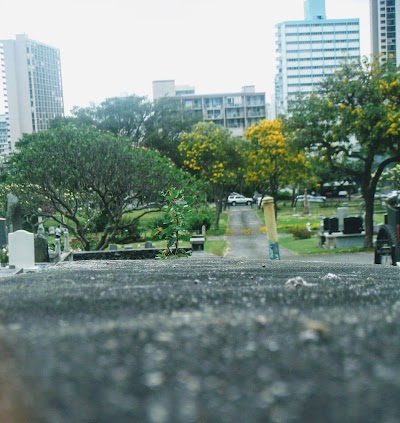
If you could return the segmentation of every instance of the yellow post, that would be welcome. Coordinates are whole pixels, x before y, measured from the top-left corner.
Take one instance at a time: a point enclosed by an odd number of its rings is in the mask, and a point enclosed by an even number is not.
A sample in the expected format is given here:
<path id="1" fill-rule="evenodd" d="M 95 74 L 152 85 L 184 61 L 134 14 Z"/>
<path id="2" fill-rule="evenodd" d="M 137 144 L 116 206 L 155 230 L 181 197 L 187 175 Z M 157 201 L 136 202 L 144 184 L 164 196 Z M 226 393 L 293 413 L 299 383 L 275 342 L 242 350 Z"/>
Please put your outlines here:
<path id="1" fill-rule="evenodd" d="M 263 208 L 266 227 L 268 240 L 269 244 L 269 255 L 270 259 L 275 260 L 280 260 L 278 238 L 274 206 L 274 199 L 271 197 L 264 197 L 262 203 Z"/>

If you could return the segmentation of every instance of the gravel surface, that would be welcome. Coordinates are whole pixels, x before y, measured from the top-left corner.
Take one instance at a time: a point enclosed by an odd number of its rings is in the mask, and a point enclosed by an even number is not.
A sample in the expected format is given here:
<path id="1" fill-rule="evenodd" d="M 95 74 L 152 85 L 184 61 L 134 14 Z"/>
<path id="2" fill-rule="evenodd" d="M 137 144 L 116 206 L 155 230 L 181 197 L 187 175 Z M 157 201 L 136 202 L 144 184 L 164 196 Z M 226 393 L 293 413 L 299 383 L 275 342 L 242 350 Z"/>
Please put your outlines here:
<path id="1" fill-rule="evenodd" d="M 199 252 L 189 259 L 170 260 L 112 261 L 67 263 L 35 273 L 2 278 L 0 286 L 0 327 L 2 362 L 0 368 L 0 420 L 10 422 L 143 422 L 147 423 L 232 422 L 316 423 L 323 422 L 395 423 L 400 419 L 400 268 L 341 263 L 322 263 L 216 258 Z"/>

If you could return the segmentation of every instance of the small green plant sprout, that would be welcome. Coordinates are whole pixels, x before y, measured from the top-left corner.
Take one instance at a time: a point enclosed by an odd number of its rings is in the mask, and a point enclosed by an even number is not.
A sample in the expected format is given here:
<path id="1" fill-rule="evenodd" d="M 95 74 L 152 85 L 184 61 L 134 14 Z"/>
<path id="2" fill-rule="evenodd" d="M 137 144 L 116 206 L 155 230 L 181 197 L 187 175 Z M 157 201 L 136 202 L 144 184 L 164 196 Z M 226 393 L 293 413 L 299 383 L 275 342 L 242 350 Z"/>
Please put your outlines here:
<path id="1" fill-rule="evenodd" d="M 184 252 L 179 249 L 179 243 L 182 236 L 188 232 L 189 222 L 188 224 L 188 219 L 191 213 L 191 205 L 194 201 L 193 197 L 184 195 L 182 190 L 173 188 L 161 193 L 165 201 L 163 208 L 164 213 L 162 221 L 162 226 L 158 227 L 153 235 L 157 235 L 161 238 L 167 239 L 167 247 L 159 257 L 160 258 L 189 256 L 192 252 Z"/>

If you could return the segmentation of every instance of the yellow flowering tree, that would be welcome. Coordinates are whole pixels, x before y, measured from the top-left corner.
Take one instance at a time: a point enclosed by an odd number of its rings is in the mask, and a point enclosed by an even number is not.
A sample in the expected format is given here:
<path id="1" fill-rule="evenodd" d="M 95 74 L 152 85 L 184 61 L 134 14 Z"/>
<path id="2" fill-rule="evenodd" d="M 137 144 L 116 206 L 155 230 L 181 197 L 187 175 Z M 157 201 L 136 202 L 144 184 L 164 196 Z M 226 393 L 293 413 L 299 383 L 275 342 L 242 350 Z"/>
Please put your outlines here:
<path id="1" fill-rule="evenodd" d="M 216 212 L 214 224 L 214 228 L 218 230 L 220 213 L 222 212 L 223 202 L 232 188 L 236 186 L 243 176 L 244 168 L 244 157 L 242 151 L 243 143 L 238 139 L 231 136 L 229 130 L 222 128 L 211 122 L 199 122 L 191 132 L 182 134 L 179 146 L 179 150 L 183 158 L 184 167 L 208 183 L 209 185 L 212 197 L 216 205 Z"/>
<path id="2" fill-rule="evenodd" d="M 388 165 L 400 162 L 400 70 L 392 60 L 381 64 L 377 58 L 372 63 L 365 59 L 355 63 L 344 64 L 341 70 L 326 78 L 317 92 L 305 99 L 295 102 L 290 105 L 286 123 L 291 129 L 296 144 L 310 153 L 323 157 L 328 161 L 332 172 L 339 172 L 344 177 L 350 178 L 360 186 L 365 205 L 365 247 L 371 247 L 373 238 L 373 224 L 374 198 L 377 184 L 383 172 Z"/>
<path id="3" fill-rule="evenodd" d="M 248 183 L 254 185 L 259 192 L 270 194 L 276 202 L 279 190 L 285 187 L 303 183 L 311 180 L 310 166 L 303 151 L 295 151 L 291 146 L 287 138 L 283 133 L 282 122 L 278 119 L 273 120 L 264 120 L 251 126 L 245 133 L 245 139 L 250 143 L 247 153 L 248 166 L 246 172 L 246 179 Z"/>

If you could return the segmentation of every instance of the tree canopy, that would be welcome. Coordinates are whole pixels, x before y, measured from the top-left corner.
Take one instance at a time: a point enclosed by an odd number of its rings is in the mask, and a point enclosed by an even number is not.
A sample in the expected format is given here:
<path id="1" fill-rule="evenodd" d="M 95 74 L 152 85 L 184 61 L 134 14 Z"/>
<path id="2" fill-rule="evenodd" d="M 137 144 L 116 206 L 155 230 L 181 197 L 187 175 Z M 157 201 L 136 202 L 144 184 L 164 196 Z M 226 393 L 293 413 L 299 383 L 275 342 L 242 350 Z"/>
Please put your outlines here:
<path id="1" fill-rule="evenodd" d="M 90 107 L 82 108 L 74 107 L 71 114 L 80 125 L 92 125 L 99 129 L 110 132 L 116 135 L 124 135 L 135 145 L 140 145 L 143 141 L 145 134 L 145 123 L 151 115 L 152 111 L 152 103 L 145 97 L 133 95 L 125 97 L 118 97 L 108 98 L 99 105 L 91 105 Z"/>
<path id="2" fill-rule="evenodd" d="M 125 97 L 116 97 L 107 99 L 100 104 L 84 108 L 75 107 L 72 111 L 73 116 L 52 121 L 52 128 L 61 126 L 66 123 L 72 123 L 77 126 L 94 126 L 99 129 L 110 132 L 116 135 L 123 135 L 130 139 L 133 145 L 147 147 L 158 151 L 163 155 L 170 158 L 177 165 L 182 166 L 181 157 L 178 150 L 181 133 L 190 131 L 195 123 L 203 118 L 189 109 L 183 109 L 180 98 L 167 97 L 151 102 L 145 97 L 132 95 Z"/>
<path id="3" fill-rule="evenodd" d="M 18 151 L 11 156 L 7 168 L 7 183 L 4 187 L 4 194 L 11 192 L 18 196 L 26 213 L 51 217 L 71 231 L 81 243 L 85 250 L 91 249 L 90 234 L 96 221 L 100 218 L 104 220 L 103 231 L 94 248 L 103 250 L 119 232 L 129 227 L 133 221 L 149 211 L 151 206 L 160 206 L 160 192 L 173 186 L 180 187 L 184 186 L 195 189 L 195 183 L 169 160 L 150 150 L 132 146 L 131 140 L 126 137 L 103 132 L 93 127 L 65 125 L 45 131 L 23 136 L 21 142 L 17 144 Z M 142 211 L 133 218 L 124 218 L 132 208 Z"/>
<path id="4" fill-rule="evenodd" d="M 150 148 L 158 151 L 163 155 L 170 158 L 173 162 L 182 168 L 183 162 L 178 148 L 181 135 L 185 132 L 190 132 L 195 124 L 203 118 L 191 110 L 182 108 L 181 100 L 178 98 L 172 98 L 164 97 L 153 102 L 152 109 L 152 113 L 145 123 L 145 134 L 143 144 Z"/>
<path id="5" fill-rule="evenodd" d="M 243 179 L 244 171 L 243 141 L 232 137 L 228 129 L 222 128 L 211 122 L 199 122 L 191 132 L 182 134 L 181 141 L 179 149 L 183 157 L 184 166 L 194 174 L 197 175 L 209 185 L 213 199 L 216 204 L 216 215 L 214 226 L 217 230 L 219 223 L 219 217 L 222 210 L 223 201 L 228 195 L 231 189 L 237 185 L 239 181 Z"/>
<path id="6" fill-rule="evenodd" d="M 298 146 L 314 156 L 324 156 L 333 171 L 338 171 L 349 176 L 360 184 L 365 206 L 366 247 L 372 247 L 374 198 L 377 184 L 382 173 L 388 164 L 400 162 L 400 113 L 399 109 L 400 95 L 400 71 L 392 62 L 381 63 L 377 60 L 371 63 L 364 59 L 359 62 L 344 64 L 341 70 L 326 78 L 319 90 L 308 98 L 291 104 L 286 124 L 293 130 L 293 138 Z"/>
<path id="7" fill-rule="evenodd" d="M 283 132 L 282 123 L 278 118 L 272 121 L 266 120 L 254 124 L 245 131 L 245 139 L 250 143 L 250 147 L 247 152 L 247 165 L 246 178 L 248 182 L 253 183 L 257 190 L 263 194 L 267 192 L 273 197 L 276 203 L 279 190 L 285 187 L 312 181 L 311 178 L 310 166 L 305 156 L 304 151 L 297 151 L 293 149 Z"/>

